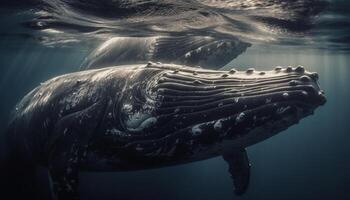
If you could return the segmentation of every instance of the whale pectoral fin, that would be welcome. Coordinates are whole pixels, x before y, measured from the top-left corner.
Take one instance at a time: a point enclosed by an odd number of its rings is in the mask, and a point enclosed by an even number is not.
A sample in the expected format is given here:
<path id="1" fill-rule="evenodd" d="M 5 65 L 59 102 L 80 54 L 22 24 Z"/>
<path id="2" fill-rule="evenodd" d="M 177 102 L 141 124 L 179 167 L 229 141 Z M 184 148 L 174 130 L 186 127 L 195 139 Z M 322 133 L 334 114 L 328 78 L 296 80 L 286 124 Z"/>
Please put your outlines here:
<path id="1" fill-rule="evenodd" d="M 83 110 L 64 117 L 56 124 L 53 135 L 54 138 L 50 140 L 50 146 L 48 147 L 49 155 L 48 163 L 50 175 L 52 180 L 53 191 L 57 199 L 62 200 L 79 199 L 78 182 L 79 169 L 86 158 L 86 152 L 88 148 L 88 142 L 97 127 L 101 117 L 101 115 L 104 110 L 101 106 L 102 102 L 98 102 Z"/>
<path id="2" fill-rule="evenodd" d="M 90 54 L 84 61 L 80 68 L 83 70 L 88 69 L 94 69 L 111 66 L 140 63 L 144 63 L 150 60 L 153 61 L 169 62 L 177 64 L 184 64 L 190 66 L 199 66 L 210 69 L 218 69 L 231 61 L 246 50 L 251 45 L 234 37 L 228 38 L 224 38 L 204 36 L 187 36 L 148 37 L 116 37 L 108 40 Z"/>
<path id="3" fill-rule="evenodd" d="M 229 152 L 225 152 L 223 155 L 224 160 L 228 163 L 229 167 L 229 171 L 231 174 L 233 181 L 235 189 L 234 191 L 236 195 L 240 195 L 244 194 L 247 189 L 249 184 L 250 174 L 250 165 L 246 150 L 244 149 L 241 149 L 237 150 L 233 150 Z"/>
<path id="4" fill-rule="evenodd" d="M 51 178 L 54 196 L 54 199 L 59 200 L 67 199 L 68 200 L 75 199 L 79 199 L 78 185 L 79 183 L 78 174 L 78 165 L 70 161 L 68 161 L 64 159 L 61 160 L 57 158 L 53 160 L 52 160 L 49 167 L 49 170 Z"/>
<path id="5" fill-rule="evenodd" d="M 70 128 L 65 128 L 62 136 L 58 138 L 51 151 L 49 157 L 49 172 L 51 177 L 53 190 L 55 196 L 54 198 L 59 200 L 64 199 L 79 199 L 78 187 L 78 183 L 79 163 L 81 159 L 82 146 L 77 135 L 77 130 L 70 126 L 67 126 Z M 65 120 L 70 120 L 70 117 Z M 65 122 L 61 122 L 62 125 Z"/>

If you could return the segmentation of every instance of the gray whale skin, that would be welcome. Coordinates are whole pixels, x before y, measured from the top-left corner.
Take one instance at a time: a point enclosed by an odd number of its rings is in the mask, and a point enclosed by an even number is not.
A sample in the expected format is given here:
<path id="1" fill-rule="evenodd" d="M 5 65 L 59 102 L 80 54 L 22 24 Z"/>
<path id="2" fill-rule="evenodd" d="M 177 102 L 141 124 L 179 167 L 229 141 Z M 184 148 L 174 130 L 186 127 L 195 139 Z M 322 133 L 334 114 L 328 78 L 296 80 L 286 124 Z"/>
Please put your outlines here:
<path id="1" fill-rule="evenodd" d="M 250 165 L 245 148 L 270 137 L 286 129 L 308 115 L 312 114 L 314 109 L 325 103 L 326 99 L 317 82 L 318 74 L 307 72 L 302 66 L 285 68 L 277 67 L 270 71 L 263 72 L 252 69 L 245 71 L 238 71 L 234 69 L 227 71 L 208 70 L 171 64 L 151 63 L 146 64 L 132 65 L 89 70 L 63 75 L 44 82 L 25 96 L 17 106 L 10 124 L 8 133 L 11 143 L 13 157 L 22 162 L 20 171 L 32 169 L 36 165 L 47 166 L 51 177 L 54 197 L 58 199 L 79 199 L 78 187 L 79 183 L 78 174 L 79 170 L 98 171 L 121 171 L 153 168 L 186 163 L 221 156 L 227 161 L 237 195 L 243 194 L 248 187 L 250 172 Z"/>

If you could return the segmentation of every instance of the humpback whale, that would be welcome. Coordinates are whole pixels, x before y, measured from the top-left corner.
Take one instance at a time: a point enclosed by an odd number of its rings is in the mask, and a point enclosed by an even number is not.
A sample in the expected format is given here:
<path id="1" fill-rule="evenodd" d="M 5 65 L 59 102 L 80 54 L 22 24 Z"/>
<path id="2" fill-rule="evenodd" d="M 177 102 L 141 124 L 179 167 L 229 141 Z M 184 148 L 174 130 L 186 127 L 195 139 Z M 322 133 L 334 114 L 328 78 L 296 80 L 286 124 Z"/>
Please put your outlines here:
<path id="1" fill-rule="evenodd" d="M 233 178 L 234 190 L 237 195 L 243 194 L 248 187 L 250 176 L 250 164 L 245 148 L 264 140 L 286 129 L 305 117 L 312 114 L 315 109 L 326 102 L 325 96 L 318 84 L 318 74 L 306 71 L 302 66 L 294 67 L 277 67 L 270 71 L 257 71 L 251 68 L 245 71 L 230 70 L 226 71 L 219 71 L 172 64 L 154 63 L 139 64 L 88 70 L 67 74 L 53 78 L 41 84 L 25 96 L 16 107 L 7 133 L 12 149 L 12 171 L 16 173 L 19 179 L 23 179 L 23 172 L 35 169 L 35 165 L 47 166 L 51 177 L 54 194 L 57 199 L 79 199 L 79 171 L 123 171 L 155 168 L 186 163 L 222 156 L 229 166 L 229 172 Z M 22 181 L 21 187 L 31 187 L 34 183 Z"/>

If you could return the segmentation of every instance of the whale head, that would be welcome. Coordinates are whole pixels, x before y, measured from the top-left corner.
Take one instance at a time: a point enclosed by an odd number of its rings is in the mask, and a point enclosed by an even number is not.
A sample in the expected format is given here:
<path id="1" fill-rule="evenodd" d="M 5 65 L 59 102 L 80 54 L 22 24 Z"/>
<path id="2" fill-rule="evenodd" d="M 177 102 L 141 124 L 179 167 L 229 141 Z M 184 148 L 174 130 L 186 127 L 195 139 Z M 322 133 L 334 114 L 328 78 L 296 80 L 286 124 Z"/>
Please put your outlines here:
<path id="1" fill-rule="evenodd" d="M 306 71 L 302 66 L 294 67 L 277 67 L 270 71 L 258 71 L 251 69 L 244 71 L 238 71 L 234 69 L 226 71 L 207 70 L 198 68 L 186 67 L 175 65 L 150 63 L 137 74 L 137 80 L 147 80 L 142 82 L 134 82 L 130 90 L 124 98 L 118 110 L 119 118 L 124 129 L 133 139 L 128 145 L 148 155 L 173 155 L 189 151 L 200 151 L 197 149 L 206 149 L 217 146 L 221 148 L 246 147 L 268 138 L 286 129 L 292 125 L 298 123 L 300 119 L 312 114 L 315 109 L 326 102 L 325 96 L 318 83 L 318 74 Z"/>

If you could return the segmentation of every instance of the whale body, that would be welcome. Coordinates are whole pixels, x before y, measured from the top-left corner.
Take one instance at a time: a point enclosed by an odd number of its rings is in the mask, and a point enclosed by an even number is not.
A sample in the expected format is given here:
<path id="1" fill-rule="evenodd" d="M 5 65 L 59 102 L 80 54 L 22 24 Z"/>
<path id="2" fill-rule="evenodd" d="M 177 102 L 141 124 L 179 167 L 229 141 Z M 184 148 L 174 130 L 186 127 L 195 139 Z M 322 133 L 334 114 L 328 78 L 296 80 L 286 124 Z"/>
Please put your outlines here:
<path id="1" fill-rule="evenodd" d="M 16 107 L 9 127 L 8 136 L 12 149 L 12 158 L 22 162 L 16 171 L 16 164 L 12 170 L 21 175 L 23 170 L 34 169 L 35 164 L 48 167 L 56 199 L 79 199 L 78 187 L 79 183 L 78 174 L 80 170 L 95 171 L 124 171 L 154 168 L 187 163 L 219 156 L 223 156 L 229 165 L 229 171 L 232 176 L 236 195 L 243 194 L 247 189 L 250 175 L 249 171 L 250 165 L 245 148 L 270 137 L 286 129 L 311 113 L 319 106 L 325 103 L 326 99 L 317 82 L 318 74 L 308 72 L 302 67 L 277 67 L 273 70 L 264 72 L 251 69 L 244 71 L 231 70 L 227 71 L 220 71 L 189 67 L 181 65 L 157 63 L 149 63 L 88 70 L 67 74 L 46 81 L 26 95 Z M 23 181 L 21 186 L 29 187 L 31 183 Z"/>

